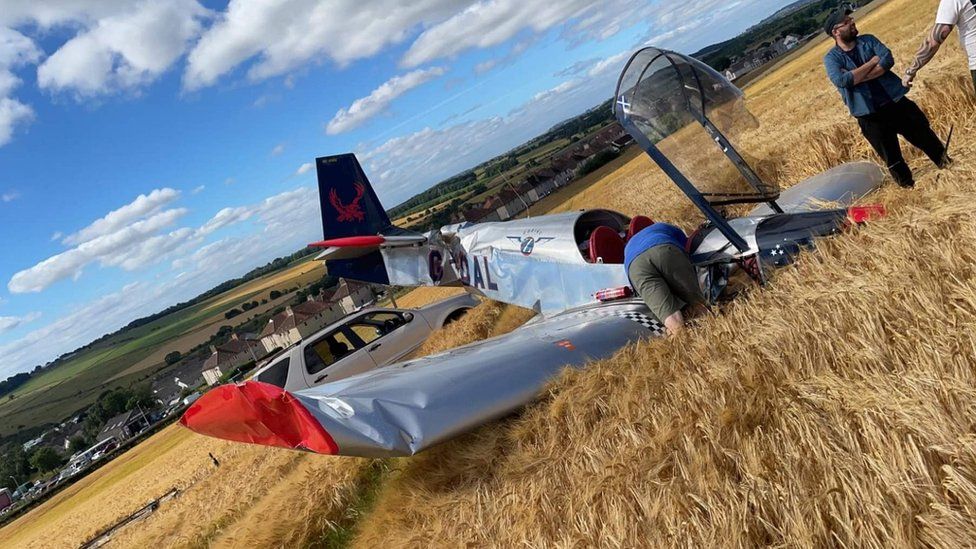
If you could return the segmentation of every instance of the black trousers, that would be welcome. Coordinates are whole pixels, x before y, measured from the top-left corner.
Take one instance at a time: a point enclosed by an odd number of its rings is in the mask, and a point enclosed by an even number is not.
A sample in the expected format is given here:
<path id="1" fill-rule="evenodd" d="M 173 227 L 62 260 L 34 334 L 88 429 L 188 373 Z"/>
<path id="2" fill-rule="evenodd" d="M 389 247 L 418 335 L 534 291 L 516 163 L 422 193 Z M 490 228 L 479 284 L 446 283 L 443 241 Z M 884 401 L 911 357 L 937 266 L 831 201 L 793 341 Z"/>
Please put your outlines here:
<path id="1" fill-rule="evenodd" d="M 940 168 L 945 165 L 945 146 L 932 129 L 926 116 L 914 102 L 906 97 L 896 102 L 885 106 L 874 113 L 857 118 L 862 133 L 886 165 L 892 176 L 899 185 L 909 187 L 914 185 L 912 173 L 905 161 L 901 151 L 898 136 L 902 136 L 910 143 L 924 152 Z"/>

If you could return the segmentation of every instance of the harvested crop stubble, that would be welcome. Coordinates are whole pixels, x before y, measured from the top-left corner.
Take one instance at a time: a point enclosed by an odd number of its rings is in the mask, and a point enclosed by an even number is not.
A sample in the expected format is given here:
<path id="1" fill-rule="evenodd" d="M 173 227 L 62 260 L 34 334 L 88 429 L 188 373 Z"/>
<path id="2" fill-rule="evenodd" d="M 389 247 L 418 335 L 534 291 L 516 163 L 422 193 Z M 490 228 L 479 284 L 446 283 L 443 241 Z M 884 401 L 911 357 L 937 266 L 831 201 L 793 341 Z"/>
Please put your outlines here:
<path id="1" fill-rule="evenodd" d="M 552 385 L 549 395 L 517 418 L 493 425 L 404 462 L 361 529 L 358 546 L 738 546 L 959 547 L 976 545 L 976 250 L 976 225 L 971 198 L 976 192 L 974 100 L 958 47 L 948 46 L 949 51 L 927 68 L 926 81 L 913 93 L 942 135 L 955 123 L 954 167 L 937 172 L 915 151 L 908 153 L 919 187 L 911 192 L 888 187 L 871 199 L 888 204 L 890 217 L 823 244 L 795 267 L 779 272 L 770 287 L 738 300 L 722 316 L 709 319 L 677 339 L 642 342 L 581 371 L 569 371 Z M 818 65 L 826 44 L 763 79 L 747 94 L 766 131 L 744 136 L 741 146 L 760 151 L 783 186 L 848 160 L 872 157 Z M 683 221 L 684 206 L 646 161 L 636 160 L 587 192 L 582 202 Z M 870 15 L 861 30 L 882 35 L 903 62 L 912 53 L 938 2 L 891 0 Z"/>

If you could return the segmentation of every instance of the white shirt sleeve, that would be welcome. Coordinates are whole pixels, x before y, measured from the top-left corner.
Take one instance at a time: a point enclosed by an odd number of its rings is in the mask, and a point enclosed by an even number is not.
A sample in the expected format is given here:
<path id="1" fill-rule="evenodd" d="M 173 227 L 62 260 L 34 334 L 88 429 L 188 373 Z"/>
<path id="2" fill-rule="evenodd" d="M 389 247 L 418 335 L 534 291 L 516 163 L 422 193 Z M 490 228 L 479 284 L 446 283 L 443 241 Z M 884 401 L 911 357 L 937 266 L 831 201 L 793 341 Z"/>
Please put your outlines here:
<path id="1" fill-rule="evenodd" d="M 960 13 L 961 12 L 959 0 L 940 0 L 936 18 L 936 24 L 940 24 L 957 25 Z"/>

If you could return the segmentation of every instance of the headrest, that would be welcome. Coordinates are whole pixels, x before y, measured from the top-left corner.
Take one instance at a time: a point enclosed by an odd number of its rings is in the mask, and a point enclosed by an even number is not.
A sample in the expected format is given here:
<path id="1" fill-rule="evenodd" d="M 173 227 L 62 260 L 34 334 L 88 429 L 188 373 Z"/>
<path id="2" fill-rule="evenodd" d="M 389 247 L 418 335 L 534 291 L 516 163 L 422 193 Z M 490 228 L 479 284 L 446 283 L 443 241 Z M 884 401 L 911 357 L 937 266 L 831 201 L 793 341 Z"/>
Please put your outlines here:
<path id="1" fill-rule="evenodd" d="M 633 236 L 654 223 L 652 219 L 646 216 L 639 215 L 631 218 L 626 236 L 626 240 L 629 241 Z"/>

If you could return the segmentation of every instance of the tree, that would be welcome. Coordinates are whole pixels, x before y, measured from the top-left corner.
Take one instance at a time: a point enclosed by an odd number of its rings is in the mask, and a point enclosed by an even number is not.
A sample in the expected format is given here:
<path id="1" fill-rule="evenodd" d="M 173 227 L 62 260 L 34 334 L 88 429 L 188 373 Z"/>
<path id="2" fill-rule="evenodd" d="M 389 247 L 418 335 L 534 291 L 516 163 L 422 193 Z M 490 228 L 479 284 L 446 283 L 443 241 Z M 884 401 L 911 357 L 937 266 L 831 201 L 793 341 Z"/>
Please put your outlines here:
<path id="1" fill-rule="evenodd" d="M 69 444 L 69 451 L 72 455 L 76 453 L 84 450 L 88 447 L 89 441 L 82 435 L 76 435 L 70 439 Z"/>
<path id="2" fill-rule="evenodd" d="M 4 450 L 0 457 L 0 488 L 7 487 L 13 490 L 17 488 L 14 478 L 18 482 L 22 483 L 26 481 L 30 474 L 31 470 L 31 465 L 28 456 L 20 444 L 14 444 Z"/>
<path id="3" fill-rule="evenodd" d="M 176 363 L 180 361 L 182 357 L 181 352 L 177 351 L 173 351 L 164 356 L 164 360 L 167 365 L 171 365 Z"/>
<path id="4" fill-rule="evenodd" d="M 228 319 L 235 317 L 241 314 L 242 311 L 236 308 L 234 308 L 224 313 L 225 318 Z"/>
<path id="5" fill-rule="evenodd" d="M 156 405 L 156 400 L 152 392 L 151 386 L 148 383 L 135 387 L 126 405 L 126 410 L 131 410 L 138 407 L 145 411 L 154 408 Z"/>
<path id="6" fill-rule="evenodd" d="M 279 298 L 282 296 L 282 292 L 281 292 L 277 290 L 272 290 L 269 295 L 269 299 L 274 300 Z"/>
<path id="7" fill-rule="evenodd" d="M 30 458 L 30 463 L 33 468 L 40 472 L 47 472 L 52 471 L 63 463 L 63 458 L 53 449 L 49 447 L 43 447 L 36 450 Z"/>

